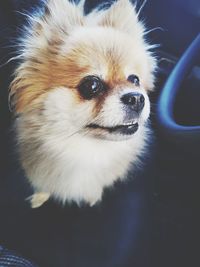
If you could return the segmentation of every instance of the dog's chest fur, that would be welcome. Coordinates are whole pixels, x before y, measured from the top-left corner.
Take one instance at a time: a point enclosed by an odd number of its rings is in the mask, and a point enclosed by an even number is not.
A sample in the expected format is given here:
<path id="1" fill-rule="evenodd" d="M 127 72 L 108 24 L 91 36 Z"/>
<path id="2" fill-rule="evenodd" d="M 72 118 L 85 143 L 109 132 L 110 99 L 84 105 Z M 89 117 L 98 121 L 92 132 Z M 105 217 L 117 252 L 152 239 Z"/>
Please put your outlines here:
<path id="1" fill-rule="evenodd" d="M 114 142 L 85 137 L 78 135 L 65 140 L 51 139 L 42 140 L 42 144 L 32 136 L 27 127 L 22 131 L 23 135 L 22 139 L 27 138 L 29 142 L 21 145 L 24 168 L 28 170 L 27 177 L 34 188 L 35 192 L 48 192 L 55 198 L 61 202 L 72 201 L 79 203 L 83 201 L 92 205 L 101 200 L 104 188 L 113 184 L 118 179 L 125 179 L 131 163 L 138 164 L 138 155 L 141 155 L 141 147 L 144 148 L 145 136 L 145 129 L 141 128 L 135 135 L 135 139 L 130 139 L 124 142 Z M 19 123 L 20 127 L 23 127 L 23 123 Z M 51 146 L 48 145 L 50 141 Z"/>

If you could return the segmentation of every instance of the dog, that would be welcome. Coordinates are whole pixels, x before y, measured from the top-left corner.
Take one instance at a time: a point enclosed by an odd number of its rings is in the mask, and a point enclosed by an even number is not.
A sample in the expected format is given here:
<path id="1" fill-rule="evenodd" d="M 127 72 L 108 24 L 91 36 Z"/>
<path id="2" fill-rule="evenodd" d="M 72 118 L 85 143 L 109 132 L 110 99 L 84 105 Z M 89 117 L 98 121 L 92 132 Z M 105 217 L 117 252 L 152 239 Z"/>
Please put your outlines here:
<path id="1" fill-rule="evenodd" d="M 135 6 L 128 0 L 119 0 L 115 2 L 108 8 L 100 10 L 96 9 L 86 16 L 83 11 L 83 2 L 76 4 L 67 0 L 48 0 L 44 12 L 32 15 L 29 22 L 29 26 L 23 38 L 19 65 L 16 69 L 10 89 L 10 96 L 14 108 L 16 137 L 21 165 L 34 191 L 29 200 L 33 208 L 41 207 L 50 197 L 63 204 L 73 202 L 79 204 L 83 202 L 91 206 L 101 201 L 104 189 L 111 186 L 118 180 L 125 180 L 132 164 L 138 164 L 139 158 L 145 151 L 148 140 L 148 120 L 150 112 L 150 103 L 148 94 L 154 87 L 156 60 L 151 50 L 151 46 L 145 39 L 145 27 L 139 20 Z"/>

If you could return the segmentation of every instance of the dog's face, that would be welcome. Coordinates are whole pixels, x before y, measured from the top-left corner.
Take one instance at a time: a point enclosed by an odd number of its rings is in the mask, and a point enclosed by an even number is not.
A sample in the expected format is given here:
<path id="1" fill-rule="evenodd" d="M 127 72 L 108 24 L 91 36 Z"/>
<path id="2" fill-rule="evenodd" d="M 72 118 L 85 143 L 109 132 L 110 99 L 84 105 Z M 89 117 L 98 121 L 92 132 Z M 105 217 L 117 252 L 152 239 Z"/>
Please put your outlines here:
<path id="1" fill-rule="evenodd" d="M 41 125 L 45 124 L 49 126 L 49 134 L 57 131 L 62 133 L 62 138 L 76 134 L 85 136 L 111 140 L 124 140 L 134 136 L 135 132 L 145 123 L 148 118 L 150 110 L 150 105 L 147 93 L 153 86 L 153 73 L 155 66 L 155 62 L 149 51 L 143 37 L 144 31 L 143 26 L 139 22 L 134 8 L 128 0 L 119 0 L 110 9 L 98 12 L 94 12 L 87 16 L 82 15 L 80 8 L 64 0 L 50 0 L 44 15 L 33 21 L 33 31 L 26 40 L 23 57 L 23 62 L 19 67 L 16 73 L 16 77 L 12 85 L 11 92 L 15 99 L 16 112 L 25 116 L 37 116 L 37 122 Z"/>

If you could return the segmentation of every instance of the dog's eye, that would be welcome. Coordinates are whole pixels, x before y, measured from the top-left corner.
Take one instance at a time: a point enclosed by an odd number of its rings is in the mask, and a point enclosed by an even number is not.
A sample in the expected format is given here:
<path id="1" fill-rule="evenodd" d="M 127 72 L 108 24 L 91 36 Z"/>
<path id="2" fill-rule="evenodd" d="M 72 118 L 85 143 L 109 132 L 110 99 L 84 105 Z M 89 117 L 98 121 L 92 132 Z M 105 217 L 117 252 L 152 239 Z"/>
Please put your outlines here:
<path id="1" fill-rule="evenodd" d="M 128 81 L 136 85 L 137 86 L 141 85 L 140 84 L 140 81 L 138 76 L 133 74 L 131 75 L 129 75 L 127 79 Z"/>
<path id="2" fill-rule="evenodd" d="M 79 91 L 81 95 L 81 96 L 88 100 L 89 100 L 97 96 L 98 96 L 104 92 L 106 87 L 104 83 L 99 77 L 91 75 L 92 76 L 87 76 L 81 80 L 80 84 L 78 86 Z"/>

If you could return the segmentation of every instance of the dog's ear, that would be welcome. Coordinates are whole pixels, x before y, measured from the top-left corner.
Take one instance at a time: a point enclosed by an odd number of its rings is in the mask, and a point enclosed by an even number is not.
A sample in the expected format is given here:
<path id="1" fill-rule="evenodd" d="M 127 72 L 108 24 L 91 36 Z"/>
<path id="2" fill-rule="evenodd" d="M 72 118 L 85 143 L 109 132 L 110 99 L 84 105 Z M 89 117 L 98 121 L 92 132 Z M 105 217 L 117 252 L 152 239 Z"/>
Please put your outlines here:
<path id="1" fill-rule="evenodd" d="M 47 67 L 50 63 L 49 58 L 51 58 L 51 64 L 54 65 L 54 60 L 58 54 L 60 46 L 75 27 L 79 27 L 83 25 L 83 9 L 81 5 L 77 5 L 67 0 L 47 0 L 45 7 L 43 12 L 36 15 L 30 16 L 30 21 L 31 27 L 28 27 L 23 39 L 21 43 L 22 49 L 22 53 L 20 56 L 22 62 L 15 72 L 15 77 L 10 87 L 9 100 L 10 106 L 13 111 L 14 108 L 17 112 L 21 112 L 36 96 L 35 92 L 44 91 L 45 84 L 49 76 L 49 72 Z M 39 78 L 37 74 L 38 72 L 42 73 Z M 82 5 L 83 7 L 83 0 Z"/>
<path id="2" fill-rule="evenodd" d="M 98 18 L 98 24 L 102 26 L 108 27 L 112 27 L 129 34 L 133 35 L 140 33 L 142 36 L 144 29 L 143 24 L 139 22 L 138 19 L 135 6 L 128 0 L 116 0 L 118 1 L 114 2 L 110 8 L 106 10 L 103 11 L 99 11 L 100 15 Z"/>
<path id="3" fill-rule="evenodd" d="M 37 27 L 37 32 L 41 32 L 40 31 L 48 37 L 54 32 L 68 34 L 77 26 L 82 26 L 83 24 L 83 17 L 84 19 L 82 5 L 77 5 L 73 2 L 71 2 L 67 0 L 48 0 L 45 5 L 44 12 L 35 22 L 36 23 L 32 22 L 36 25 L 34 31 Z M 35 17 L 32 19 L 35 20 Z"/>

